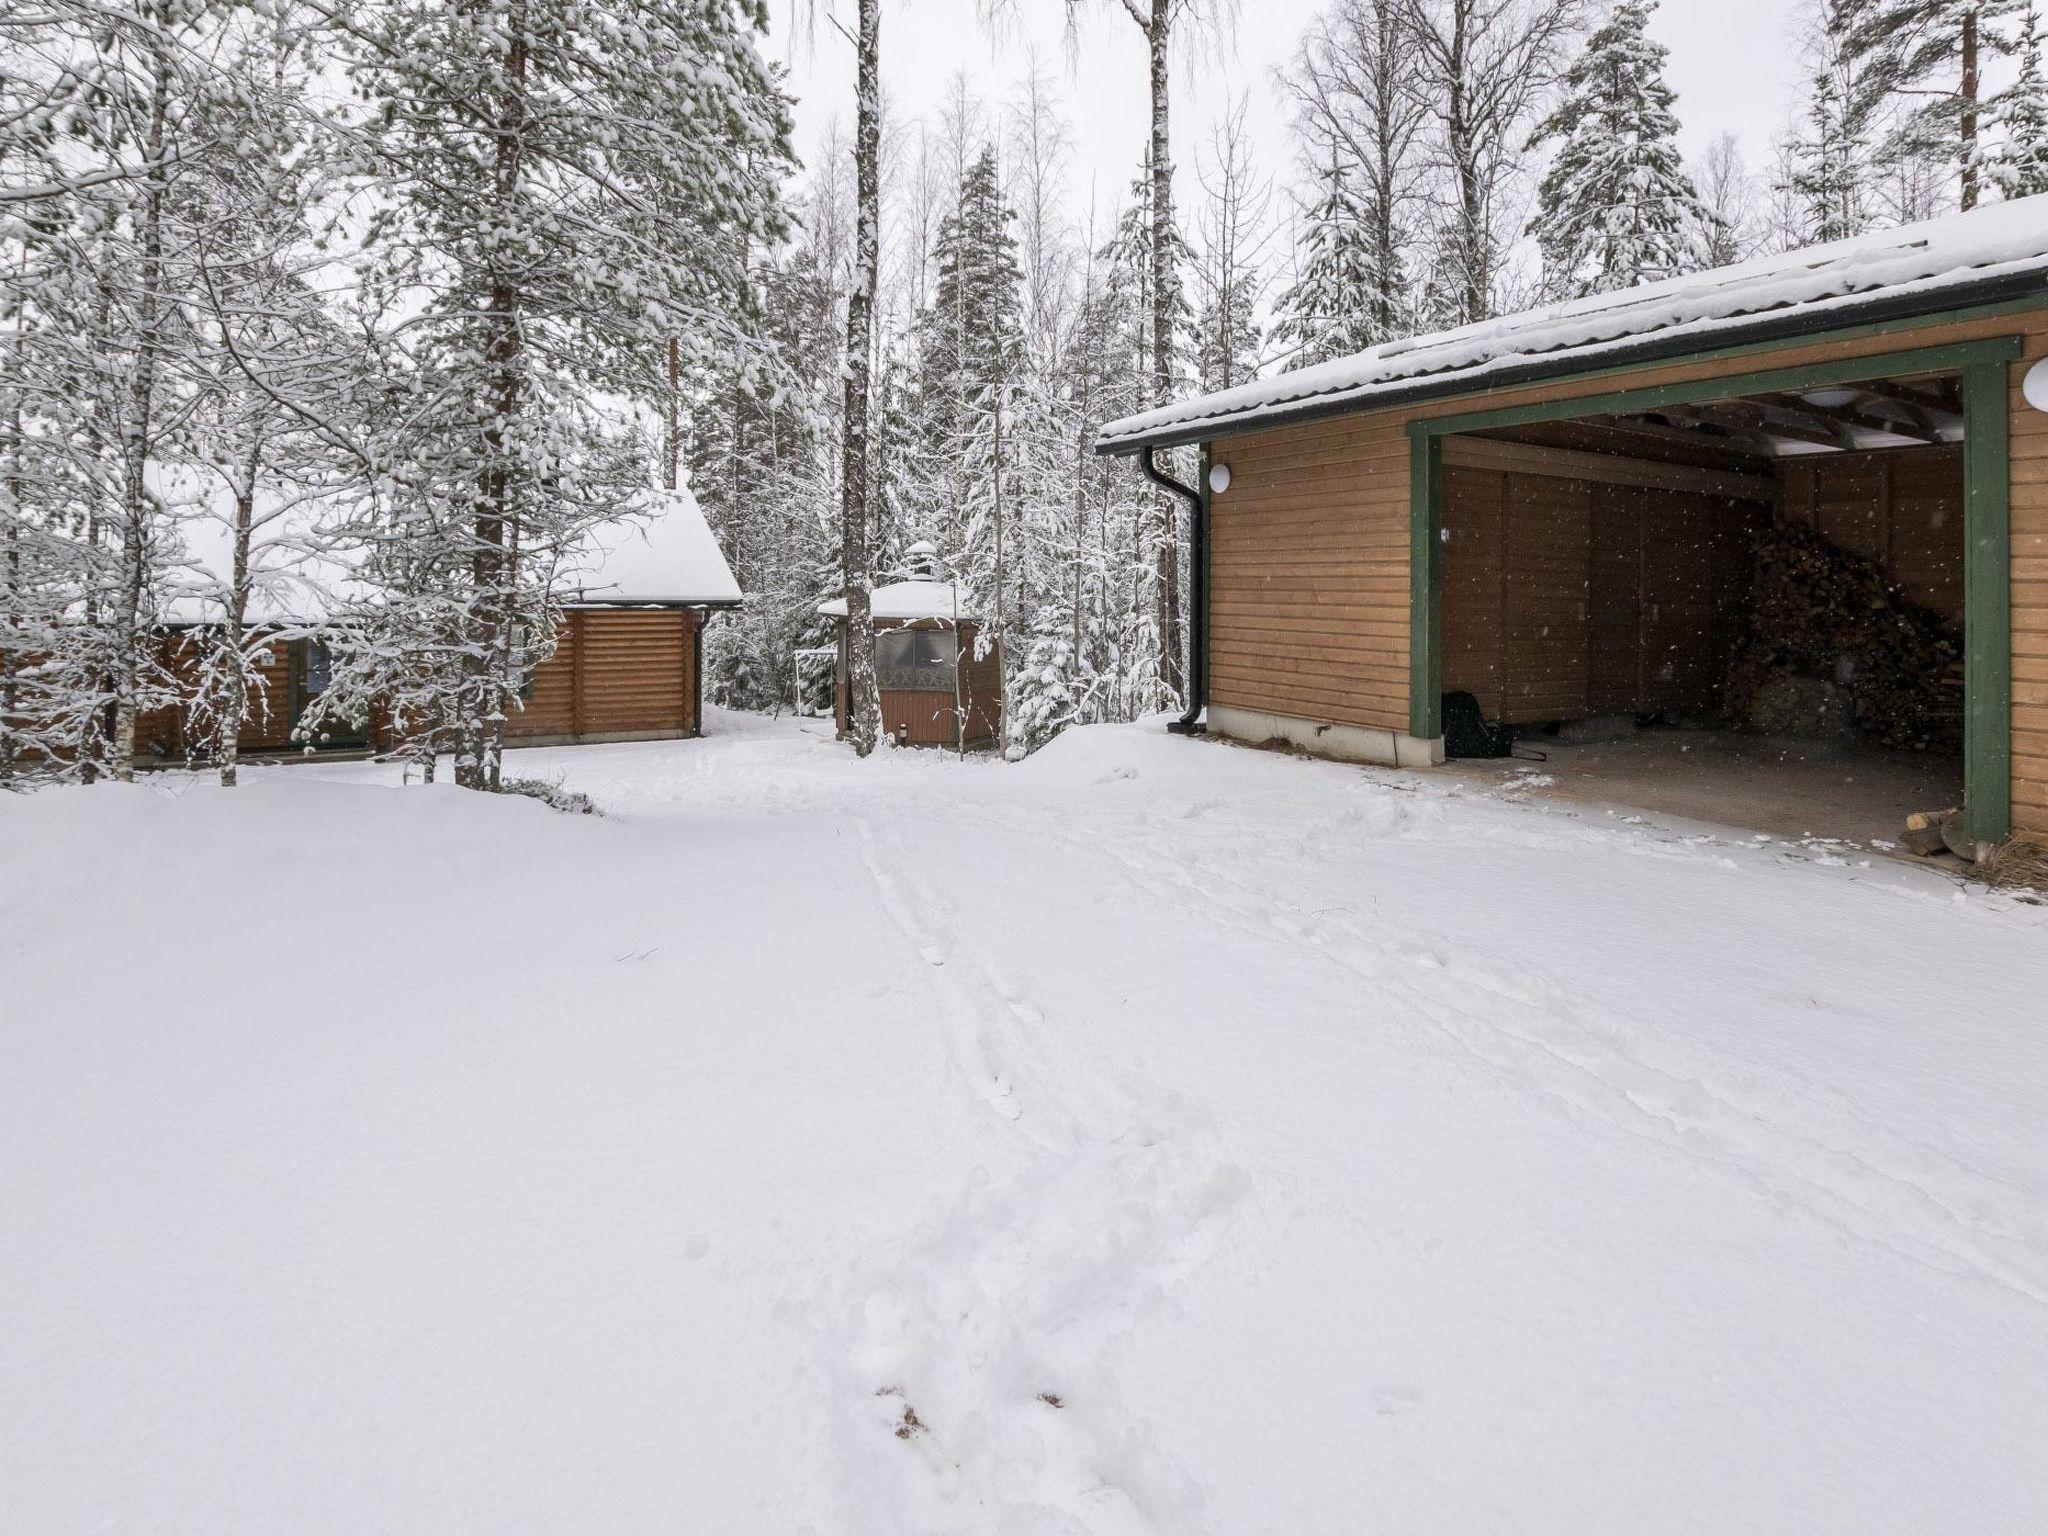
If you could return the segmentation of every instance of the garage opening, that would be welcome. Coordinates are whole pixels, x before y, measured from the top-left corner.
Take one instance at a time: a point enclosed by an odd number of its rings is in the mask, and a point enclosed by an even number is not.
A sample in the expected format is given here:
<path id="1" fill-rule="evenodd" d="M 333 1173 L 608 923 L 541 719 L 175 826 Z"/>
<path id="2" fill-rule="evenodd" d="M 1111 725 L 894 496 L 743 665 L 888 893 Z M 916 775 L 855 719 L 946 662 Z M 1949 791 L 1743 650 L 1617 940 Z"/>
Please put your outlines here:
<path id="1" fill-rule="evenodd" d="M 1955 374 L 1920 375 L 1486 430 L 1442 438 L 1442 690 L 1472 695 L 1485 719 L 1511 725 L 1526 754 L 1542 753 L 1546 793 L 1644 808 L 1783 835 L 1903 843 L 1909 816 L 1961 806 L 1964 786 L 1964 404 Z M 1489 770 L 1528 776 L 1532 762 Z"/>

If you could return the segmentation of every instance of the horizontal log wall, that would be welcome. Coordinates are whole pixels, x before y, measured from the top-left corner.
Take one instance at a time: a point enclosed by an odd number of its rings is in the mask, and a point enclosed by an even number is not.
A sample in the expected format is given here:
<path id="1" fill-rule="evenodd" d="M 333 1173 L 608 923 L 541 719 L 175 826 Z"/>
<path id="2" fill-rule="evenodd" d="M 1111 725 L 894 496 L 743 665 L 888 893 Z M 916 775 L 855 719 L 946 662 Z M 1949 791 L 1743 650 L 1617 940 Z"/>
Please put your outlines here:
<path id="1" fill-rule="evenodd" d="M 558 630 L 554 655 L 536 667 L 526 707 L 507 721 L 506 736 L 509 742 L 650 739 L 691 735 L 700 730 L 696 714 L 696 656 L 701 616 L 692 610 L 570 610 Z"/>
<path id="2" fill-rule="evenodd" d="M 2038 312 L 1932 325 L 1844 341 L 1781 347 L 1734 358 L 1663 365 L 1583 380 L 1506 390 L 1218 439 L 1214 459 L 1231 467 L 1232 483 L 1211 505 L 1211 699 L 1221 705 L 1405 733 L 1409 719 L 1409 509 L 1407 421 L 1559 400 L 2013 334 L 2026 336 L 2026 357 L 2012 368 L 2013 758 L 2015 820 L 2021 826 L 2048 831 L 2048 415 L 2024 405 L 2020 382 L 2028 365 L 2048 355 L 2048 313 Z"/>
<path id="3" fill-rule="evenodd" d="M 2013 624 L 2013 796 L 2015 825 L 2048 834 L 2048 414 L 2028 406 L 2021 392 L 2024 375 L 2031 364 L 2048 358 L 2048 319 L 2030 315 L 2025 357 L 2012 368 L 2011 501 Z"/>
<path id="4" fill-rule="evenodd" d="M 1453 467 L 1444 471 L 1444 688 L 1473 692 L 1487 717 L 1523 726 L 1612 714 L 1698 714 L 1715 709 L 1729 658 L 1740 639 L 1748 579 L 1749 531 L 1768 510 L 1754 501 L 1578 478 Z"/>
<path id="5" fill-rule="evenodd" d="M 295 701 L 292 683 L 294 642 L 280 641 L 270 644 L 256 667 L 257 680 L 248 693 L 246 719 L 237 739 L 240 752 L 280 751 L 292 747 L 291 734 Z M 149 756 L 183 757 L 187 752 L 208 750 L 210 743 L 200 739 L 203 730 L 191 720 L 188 706 L 177 705 L 138 714 L 136 737 L 139 752 Z M 199 639 L 187 631 L 168 632 L 160 643 L 159 658 L 179 689 L 188 696 L 196 694 L 200 668 Z"/>

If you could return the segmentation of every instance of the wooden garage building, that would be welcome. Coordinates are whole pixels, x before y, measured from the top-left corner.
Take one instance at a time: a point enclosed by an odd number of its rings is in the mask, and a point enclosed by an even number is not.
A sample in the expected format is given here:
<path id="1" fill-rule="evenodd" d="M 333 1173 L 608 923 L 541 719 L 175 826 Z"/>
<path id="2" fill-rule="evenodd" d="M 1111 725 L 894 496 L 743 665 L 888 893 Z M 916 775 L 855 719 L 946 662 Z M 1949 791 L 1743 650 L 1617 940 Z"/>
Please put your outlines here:
<path id="1" fill-rule="evenodd" d="M 709 612 L 739 607 L 741 594 L 714 536 L 687 490 L 655 494 L 640 517 L 595 531 L 583 555 L 566 566 L 555 586 L 563 614 L 552 654 L 534 666 L 521 711 L 507 721 L 506 742 L 519 746 L 680 738 L 700 735 L 703 727 L 700 639 Z M 308 570 L 305 560 L 286 557 L 259 575 L 252 614 L 256 626 L 277 634 L 261 670 L 262 687 L 241 737 L 242 752 L 257 755 L 303 750 L 291 733 L 327 683 L 324 594 L 347 574 Z M 202 747 L 180 707 L 146 713 L 138 722 L 138 744 L 158 760 L 177 760 Z M 203 603 L 180 601 L 164 631 L 165 660 L 173 676 L 192 673 L 192 635 L 206 621 Z M 384 750 L 392 744 L 374 722 L 360 735 L 329 734 L 321 750 Z M 199 549 L 192 562 L 199 571 L 225 566 L 219 550 Z"/>
<path id="2" fill-rule="evenodd" d="M 993 748 L 998 738 L 1001 701 L 1000 658 L 992 644 L 986 655 L 976 655 L 980 626 L 964 608 L 958 586 L 938 565 L 934 548 L 921 544 L 910 549 L 911 578 L 875 587 L 870 597 L 876 648 L 876 668 L 883 734 L 902 745 L 950 747 L 961 751 Z M 822 603 L 819 613 L 838 621 L 835 718 L 841 737 L 850 729 L 845 599 Z"/>
<path id="3" fill-rule="evenodd" d="M 701 636 L 709 613 L 741 606 L 741 593 L 723 553 L 694 499 L 687 491 L 663 492 L 648 518 L 599 531 L 587 569 L 558 578 L 556 589 L 564 611 L 553 654 L 535 668 L 523 711 L 506 723 L 508 743 L 530 745 L 694 737 L 703 731 Z"/>
<path id="4" fill-rule="evenodd" d="M 1609 714 L 1676 717 L 1715 708 L 1735 650 L 1754 643 L 1760 541 L 1805 538 L 1843 570 L 1874 572 L 1902 624 L 1955 627 L 1958 778 L 1969 834 L 1982 845 L 2048 821 L 2048 198 L 2033 198 L 1388 345 L 1109 424 L 1098 451 L 1153 459 L 1165 447 L 1200 446 L 1200 488 L 1179 488 L 1196 507 L 1194 678 L 1209 730 L 1358 760 L 1417 766 L 1442 761 L 1445 692 L 1471 692 L 1492 718 L 1531 726 Z M 1841 658 L 1849 686 L 1867 658 Z"/>

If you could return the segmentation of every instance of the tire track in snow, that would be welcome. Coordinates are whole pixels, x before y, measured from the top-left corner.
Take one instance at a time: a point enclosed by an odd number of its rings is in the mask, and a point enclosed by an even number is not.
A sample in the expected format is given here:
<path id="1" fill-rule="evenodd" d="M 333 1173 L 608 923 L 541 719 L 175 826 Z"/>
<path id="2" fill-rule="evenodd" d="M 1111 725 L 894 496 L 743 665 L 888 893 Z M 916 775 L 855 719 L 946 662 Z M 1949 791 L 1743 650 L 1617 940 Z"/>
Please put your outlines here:
<path id="1" fill-rule="evenodd" d="M 1207 863 L 1197 878 L 1181 854 L 1123 836 L 1088 837 L 989 808 L 1018 835 L 1045 838 L 1113 859 L 1139 889 L 1173 888 L 1222 925 L 1321 959 L 1373 984 L 1394 1008 L 1420 1020 L 1477 1058 L 1588 1121 L 1618 1128 L 1716 1166 L 1832 1227 L 1947 1273 L 1973 1275 L 2048 1306 L 2048 1207 L 2037 1194 L 1984 1174 L 1943 1152 L 1894 1133 L 1839 1096 L 1796 1087 L 1759 1091 L 1692 1064 L 1661 1065 L 1641 1025 L 1578 999 L 1554 978 L 1517 980 L 1431 938 L 1386 922 L 1311 910 Z M 1168 820 L 1155 824 L 1183 842 L 1185 829 Z"/>
<path id="2" fill-rule="evenodd" d="M 957 1071 L 1025 1150 L 1023 1169 L 1002 1180 L 974 1168 L 953 1206 L 888 1257 L 842 1279 L 828 1304 L 827 1377 L 842 1456 L 849 1528 L 894 1536 L 923 1532 L 1039 1530 L 1085 1536 L 1147 1536 L 1190 1529 L 1202 1499 L 1199 1485 L 1158 1443 L 1119 1390 L 1116 1360 L 1135 1328 L 1213 1249 L 1246 1184 L 1199 1116 L 1164 1093 L 1140 1090 L 1062 1056 L 1035 1003 L 997 965 L 948 929 L 945 905 L 916 874 L 899 839 L 880 842 L 868 822 L 856 821 L 861 857 L 887 915 L 916 957 Z"/>

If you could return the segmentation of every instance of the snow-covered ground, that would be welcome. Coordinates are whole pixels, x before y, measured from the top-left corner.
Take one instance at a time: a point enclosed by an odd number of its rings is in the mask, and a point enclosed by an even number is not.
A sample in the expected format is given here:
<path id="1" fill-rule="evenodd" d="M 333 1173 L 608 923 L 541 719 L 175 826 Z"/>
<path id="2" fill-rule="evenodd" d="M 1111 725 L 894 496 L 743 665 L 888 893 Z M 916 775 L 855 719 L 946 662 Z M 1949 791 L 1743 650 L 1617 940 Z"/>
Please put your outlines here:
<path id="1" fill-rule="evenodd" d="M 606 817 L 412 786 L 369 764 L 271 770 L 229 795 L 189 777 L 0 799 L 0 1529 L 25 1536 L 556 1533 L 1629 1533 L 2040 1533 L 2048 1518 L 2048 912 L 1912 869 L 1125 729 L 1079 731 L 1021 767 L 899 752 L 859 765 L 816 723 L 717 716 L 709 740 L 521 753 L 520 772 L 563 773 Z"/>

